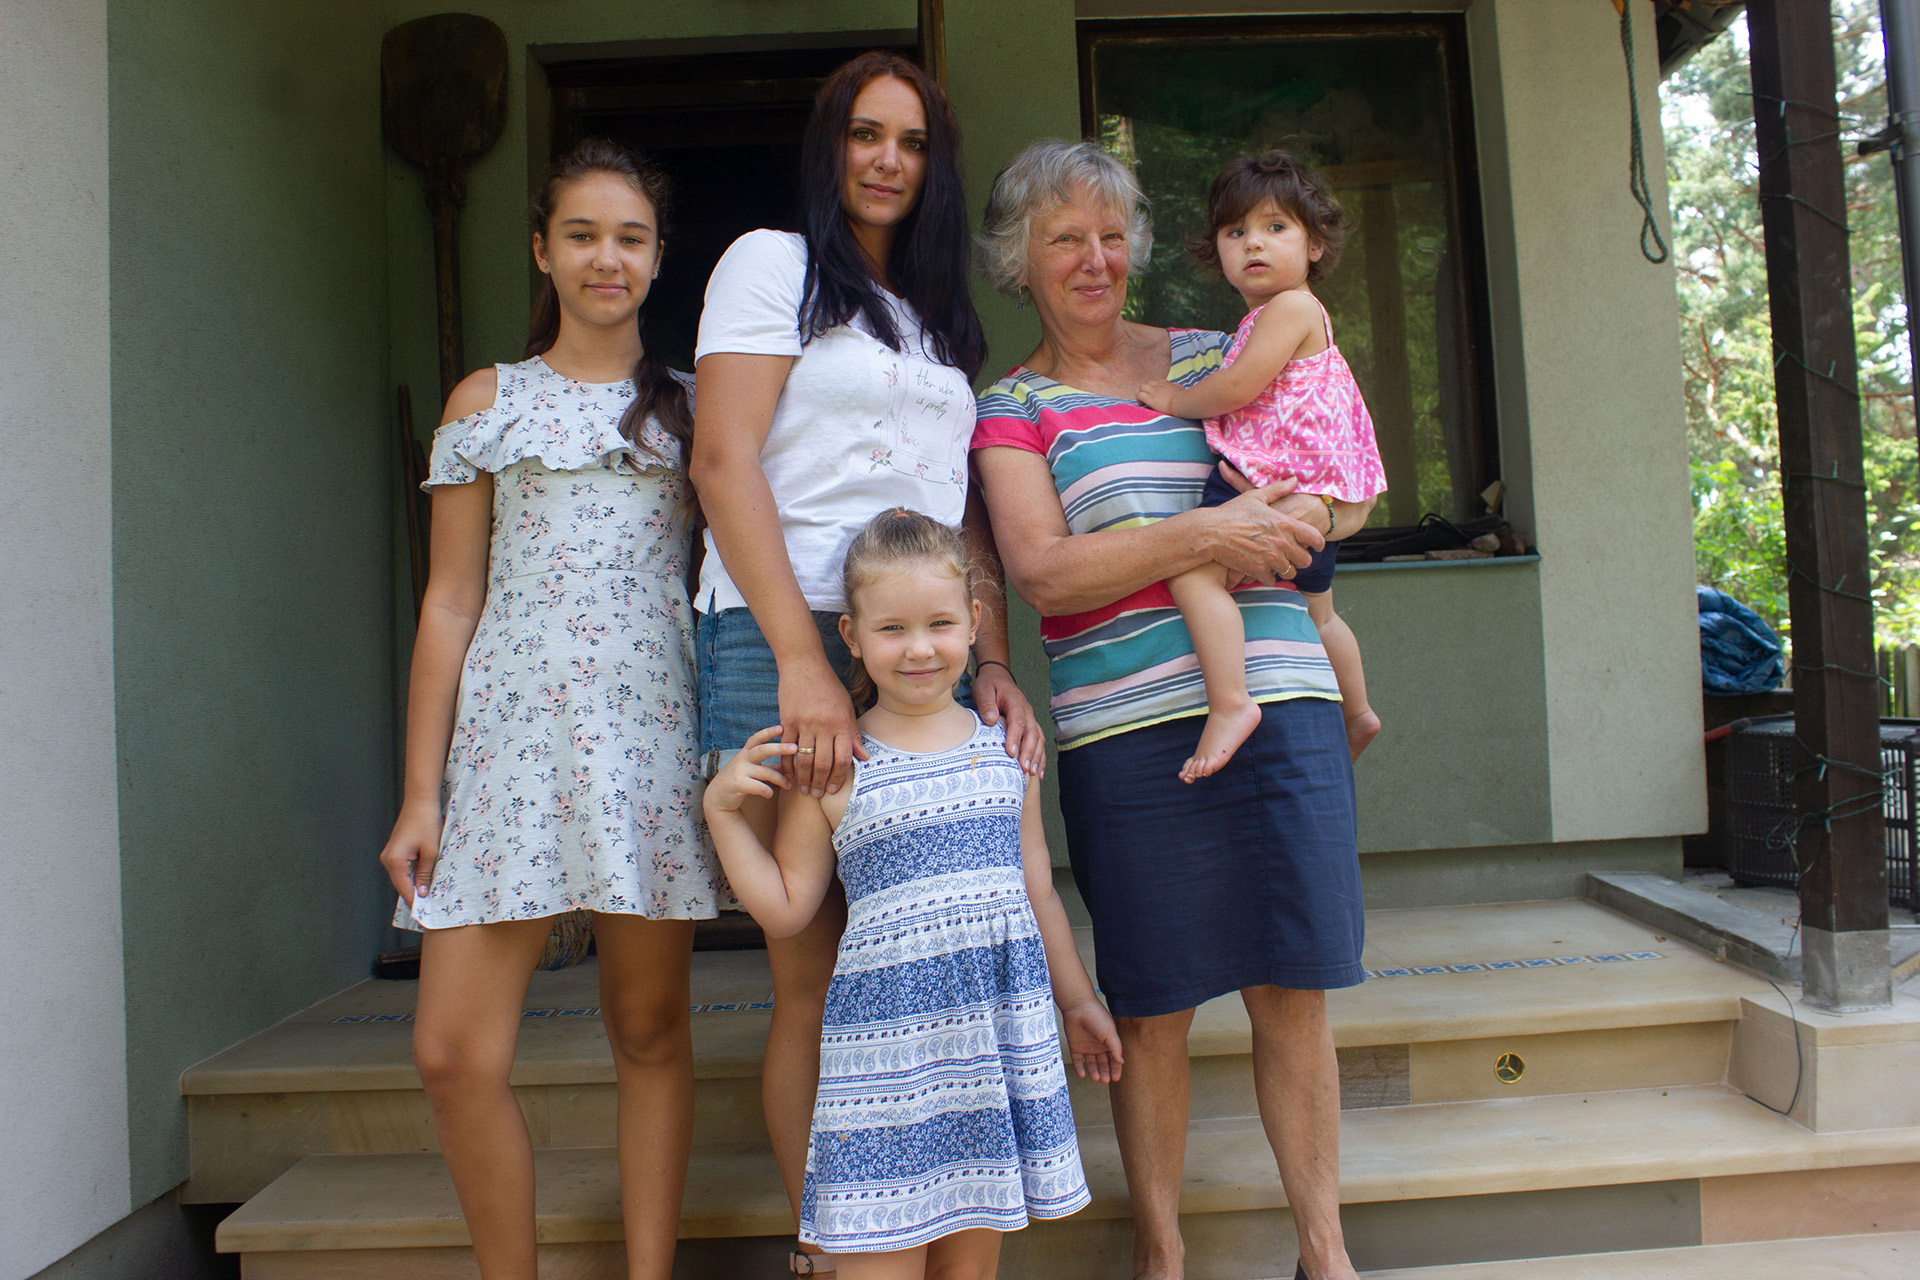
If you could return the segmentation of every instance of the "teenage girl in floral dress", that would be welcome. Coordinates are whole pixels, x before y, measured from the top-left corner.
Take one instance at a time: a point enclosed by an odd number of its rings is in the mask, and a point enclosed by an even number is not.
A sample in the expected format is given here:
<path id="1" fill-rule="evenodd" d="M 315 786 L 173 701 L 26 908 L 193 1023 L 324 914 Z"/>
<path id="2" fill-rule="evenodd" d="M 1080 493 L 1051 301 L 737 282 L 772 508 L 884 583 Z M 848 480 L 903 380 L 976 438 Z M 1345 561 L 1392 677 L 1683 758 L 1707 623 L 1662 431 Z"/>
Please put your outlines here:
<path id="1" fill-rule="evenodd" d="M 692 1131 L 693 1066 L 688 1012 L 692 922 L 730 903 L 700 823 L 690 610 L 683 583 L 691 529 L 684 456 L 692 422 L 686 390 L 642 342 L 638 316 L 660 265 L 665 181 L 614 144 L 589 140 L 551 171 L 532 209 L 534 260 L 550 281 L 538 304 L 525 360 L 475 372 L 455 387 L 433 446 L 433 557 L 411 668 L 403 808 L 381 860 L 403 900 L 401 923 L 424 930 L 414 1053 L 484 1280 L 535 1280 L 536 1266 L 532 1144 L 509 1081 L 526 988 L 557 914 L 593 911 L 603 1017 L 616 1065 L 619 1158 L 629 1277 L 665 1280 L 671 1269 Z"/>

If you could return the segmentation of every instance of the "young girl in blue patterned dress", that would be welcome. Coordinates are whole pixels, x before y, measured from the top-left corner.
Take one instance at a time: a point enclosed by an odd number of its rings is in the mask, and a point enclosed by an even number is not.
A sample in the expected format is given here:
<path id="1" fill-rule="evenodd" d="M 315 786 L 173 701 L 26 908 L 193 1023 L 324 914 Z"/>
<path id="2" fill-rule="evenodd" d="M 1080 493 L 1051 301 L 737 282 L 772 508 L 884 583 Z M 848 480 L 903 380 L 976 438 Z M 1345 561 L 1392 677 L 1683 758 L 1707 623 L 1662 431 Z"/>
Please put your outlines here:
<path id="1" fill-rule="evenodd" d="M 536 1260 L 533 1144 L 509 1081 L 529 979 L 559 913 L 593 911 L 604 1024 L 613 1052 L 622 1202 L 629 1280 L 665 1280 L 671 1272 L 692 1132 L 693 1065 L 688 1009 L 692 925 L 728 902 L 700 823 L 690 605 L 683 582 L 692 526 L 683 459 L 692 421 L 685 390 L 642 340 L 638 317 L 659 267 L 665 182 L 616 145 L 589 139 L 551 170 L 532 207 L 533 255 L 545 275 L 524 360 L 475 372 L 454 388 L 434 444 L 432 566 L 414 646 L 409 693 L 404 804 L 381 860 L 402 900 L 400 924 L 424 930 L 413 1044 L 417 1064 L 483 1280 L 535 1280 Z"/>
<path id="2" fill-rule="evenodd" d="M 875 700 L 858 722 L 866 751 L 849 788 L 817 797 L 792 788 L 774 762 L 799 750 L 774 725 L 755 734 L 709 784 L 704 803 L 709 825 L 735 893 L 771 937 L 793 934 L 811 921 L 837 871 L 850 904 L 822 1024 L 820 1080 L 806 1162 L 800 1239 L 829 1251 L 813 1264 L 846 1280 L 914 1280 L 927 1274 L 985 1280 L 995 1275 L 1002 1232 L 1076 1211 L 1088 1202 L 1053 1012 L 1058 1004 L 1076 1072 L 1104 1083 L 1120 1077 L 1121 1043 L 1075 949 L 1042 834 L 1038 781 L 1006 754 L 1004 728 L 986 725 L 953 698 L 981 614 L 960 533 L 918 513 L 897 509 L 875 518 L 854 540 L 842 571 L 848 608 L 839 629 L 856 663 L 855 687 Z M 781 788 L 774 850 L 766 850 L 739 809 L 747 796 L 771 797 Z"/>

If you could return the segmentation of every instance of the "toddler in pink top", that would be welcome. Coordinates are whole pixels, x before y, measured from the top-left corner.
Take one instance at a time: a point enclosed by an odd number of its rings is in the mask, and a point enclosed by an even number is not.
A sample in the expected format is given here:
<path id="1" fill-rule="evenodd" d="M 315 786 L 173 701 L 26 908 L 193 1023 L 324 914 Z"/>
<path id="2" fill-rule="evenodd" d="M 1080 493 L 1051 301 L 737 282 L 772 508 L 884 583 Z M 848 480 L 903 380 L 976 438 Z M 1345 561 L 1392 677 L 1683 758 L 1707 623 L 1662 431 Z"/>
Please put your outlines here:
<path id="1" fill-rule="evenodd" d="M 1292 478 L 1296 492 L 1320 498 L 1327 545 L 1292 580 L 1304 596 L 1339 685 L 1351 754 L 1355 759 L 1378 732 L 1381 723 L 1368 704 L 1357 641 L 1330 604 L 1335 542 L 1362 525 L 1375 497 L 1387 488 L 1371 422 L 1351 371 L 1333 343 L 1328 316 L 1309 287 L 1329 271 L 1348 230 L 1346 218 L 1323 179 L 1283 150 L 1235 160 L 1216 178 L 1209 195 L 1209 236 L 1193 250 L 1197 260 L 1222 272 L 1250 307 L 1227 350 L 1221 368 L 1191 388 L 1158 379 L 1142 386 L 1138 399 L 1157 411 L 1204 421 L 1207 440 L 1224 461 L 1257 487 Z M 1168 585 L 1190 632 L 1207 693 L 1209 713 L 1196 750 L 1180 771 L 1187 782 L 1219 771 L 1258 725 L 1262 713 L 1247 691 L 1244 624 L 1227 588 L 1227 569 L 1209 563 L 1172 579 Z M 1218 505 L 1239 495 L 1218 469 L 1208 482 L 1202 505 Z"/>

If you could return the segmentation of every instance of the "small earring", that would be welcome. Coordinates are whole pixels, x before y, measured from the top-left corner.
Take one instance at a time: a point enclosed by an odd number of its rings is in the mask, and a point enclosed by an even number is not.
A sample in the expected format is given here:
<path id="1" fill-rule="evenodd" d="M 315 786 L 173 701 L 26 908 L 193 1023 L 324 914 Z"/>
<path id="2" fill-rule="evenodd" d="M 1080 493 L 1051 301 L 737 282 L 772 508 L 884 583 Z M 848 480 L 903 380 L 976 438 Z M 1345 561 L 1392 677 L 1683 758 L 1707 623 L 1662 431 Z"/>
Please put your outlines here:
<path id="1" fill-rule="evenodd" d="M 1022 284 L 1017 286 L 1018 290 L 1015 301 L 1016 309 L 1023 310 L 1027 308 L 1029 291 L 1026 285 Z"/>

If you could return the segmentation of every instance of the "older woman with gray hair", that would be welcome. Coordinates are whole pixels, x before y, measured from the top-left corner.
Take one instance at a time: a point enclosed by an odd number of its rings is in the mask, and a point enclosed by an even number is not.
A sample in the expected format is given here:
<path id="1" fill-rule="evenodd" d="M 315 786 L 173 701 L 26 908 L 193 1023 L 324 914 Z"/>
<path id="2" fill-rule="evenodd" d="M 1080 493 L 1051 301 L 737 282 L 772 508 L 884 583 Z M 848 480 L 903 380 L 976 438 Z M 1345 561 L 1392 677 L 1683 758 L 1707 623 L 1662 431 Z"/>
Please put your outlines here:
<path id="1" fill-rule="evenodd" d="M 1031 303 L 1043 332 L 1035 351 L 980 398 L 972 455 L 1009 582 L 1040 614 L 1052 681 L 1062 805 L 1073 869 L 1094 921 L 1098 979 L 1119 1022 L 1127 1064 L 1112 1101 L 1135 1221 L 1134 1274 L 1172 1280 L 1184 1271 L 1178 1206 L 1189 1114 L 1187 1032 L 1199 1003 L 1238 990 L 1250 1019 L 1258 1105 L 1299 1234 L 1300 1277 L 1352 1280 L 1338 1204 L 1339 1080 L 1324 991 L 1359 983 L 1363 928 L 1352 773 L 1335 680 L 1302 597 L 1287 581 L 1333 527 L 1359 528 L 1371 504 L 1325 503 L 1284 481 L 1210 509 L 1197 506 L 1215 461 L 1199 422 L 1164 415 L 1134 400 L 1141 384 L 1160 377 L 1189 386 L 1221 365 L 1229 334 L 1135 324 L 1122 317 L 1129 275 L 1145 263 L 1152 239 L 1140 189 L 1129 169 L 1092 144 L 1045 140 L 1029 146 L 996 180 L 980 241 L 984 268 L 1001 290 Z M 1234 593 L 1245 625 L 1249 690 L 1262 706 L 1262 724 L 1223 770 L 1188 785 L 1177 777 L 1198 739 L 1208 702 L 1190 637 L 1165 581 L 1213 561 L 1247 584 Z"/>

